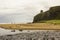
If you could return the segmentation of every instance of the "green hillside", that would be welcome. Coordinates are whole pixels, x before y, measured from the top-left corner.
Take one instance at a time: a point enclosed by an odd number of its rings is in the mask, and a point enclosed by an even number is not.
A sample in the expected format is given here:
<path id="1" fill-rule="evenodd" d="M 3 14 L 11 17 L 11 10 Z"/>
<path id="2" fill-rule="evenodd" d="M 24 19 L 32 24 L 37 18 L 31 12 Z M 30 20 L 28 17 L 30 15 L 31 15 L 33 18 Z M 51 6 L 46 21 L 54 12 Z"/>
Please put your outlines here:
<path id="1" fill-rule="evenodd" d="M 51 7 L 48 11 L 44 12 L 43 11 L 42 9 L 41 12 L 35 16 L 34 15 L 33 23 L 41 22 L 45 22 L 49 21 L 52 22 L 51 20 L 55 20 L 53 22 L 58 23 L 57 21 L 59 20 L 59 24 L 60 22 L 60 6 L 53 6 L 55 7 Z"/>

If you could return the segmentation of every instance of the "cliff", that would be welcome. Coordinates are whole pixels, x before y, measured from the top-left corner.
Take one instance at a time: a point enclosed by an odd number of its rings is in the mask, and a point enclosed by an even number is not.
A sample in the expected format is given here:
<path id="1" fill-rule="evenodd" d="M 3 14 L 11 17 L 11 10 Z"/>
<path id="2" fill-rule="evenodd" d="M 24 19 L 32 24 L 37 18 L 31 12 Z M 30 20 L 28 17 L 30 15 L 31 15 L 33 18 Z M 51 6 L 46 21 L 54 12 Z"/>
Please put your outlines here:
<path id="1" fill-rule="evenodd" d="M 55 7 L 50 7 L 50 9 L 48 11 L 44 12 L 42 11 L 38 14 L 34 16 L 33 23 L 34 23 L 44 20 L 60 20 L 60 6 L 53 6 Z"/>

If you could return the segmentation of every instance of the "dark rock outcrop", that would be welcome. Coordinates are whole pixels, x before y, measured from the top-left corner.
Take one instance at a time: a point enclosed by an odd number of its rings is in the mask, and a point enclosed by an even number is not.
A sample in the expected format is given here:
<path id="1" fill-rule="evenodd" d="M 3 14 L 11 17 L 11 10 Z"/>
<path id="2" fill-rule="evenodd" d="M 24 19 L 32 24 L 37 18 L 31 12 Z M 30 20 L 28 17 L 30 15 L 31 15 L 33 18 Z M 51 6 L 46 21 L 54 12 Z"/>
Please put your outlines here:
<path id="1" fill-rule="evenodd" d="M 60 21 L 60 6 L 53 6 L 55 7 L 51 7 L 49 10 L 45 12 L 41 12 L 35 16 L 34 15 L 33 23 L 38 22 L 42 20 L 52 20 L 57 19 L 55 20 L 59 19 Z"/>

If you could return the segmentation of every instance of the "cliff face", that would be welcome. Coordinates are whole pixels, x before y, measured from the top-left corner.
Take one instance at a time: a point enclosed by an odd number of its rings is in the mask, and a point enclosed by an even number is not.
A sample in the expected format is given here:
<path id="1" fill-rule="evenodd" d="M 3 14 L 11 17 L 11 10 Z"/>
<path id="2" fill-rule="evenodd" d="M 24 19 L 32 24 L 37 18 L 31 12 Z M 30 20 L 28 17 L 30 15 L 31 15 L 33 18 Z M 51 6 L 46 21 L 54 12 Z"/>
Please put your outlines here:
<path id="1" fill-rule="evenodd" d="M 38 14 L 35 16 L 34 15 L 33 23 L 38 22 L 42 20 L 52 20 L 57 19 L 55 20 L 60 19 L 60 6 L 53 6 L 55 7 L 51 7 L 48 11 L 44 12 L 42 12 Z"/>

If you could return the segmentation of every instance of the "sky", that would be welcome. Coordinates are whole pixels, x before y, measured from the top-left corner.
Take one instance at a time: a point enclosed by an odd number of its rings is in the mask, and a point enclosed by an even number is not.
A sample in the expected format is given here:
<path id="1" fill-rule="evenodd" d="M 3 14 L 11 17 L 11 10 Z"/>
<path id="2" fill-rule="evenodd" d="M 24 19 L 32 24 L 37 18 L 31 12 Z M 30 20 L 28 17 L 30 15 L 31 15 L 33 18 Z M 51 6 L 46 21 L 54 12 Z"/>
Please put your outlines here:
<path id="1" fill-rule="evenodd" d="M 49 8 L 53 6 L 57 6 L 60 5 L 60 0 L 0 0 L 0 23 L 23 23 L 32 22 L 33 21 L 33 17 L 41 11 L 39 10 L 44 10 L 45 11 L 49 10 Z"/>

